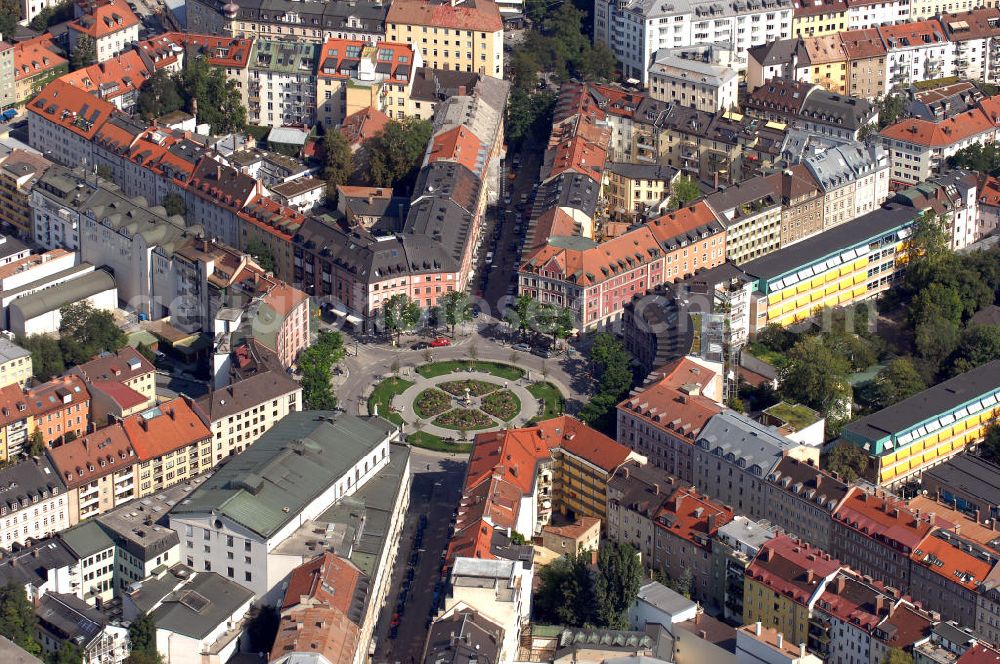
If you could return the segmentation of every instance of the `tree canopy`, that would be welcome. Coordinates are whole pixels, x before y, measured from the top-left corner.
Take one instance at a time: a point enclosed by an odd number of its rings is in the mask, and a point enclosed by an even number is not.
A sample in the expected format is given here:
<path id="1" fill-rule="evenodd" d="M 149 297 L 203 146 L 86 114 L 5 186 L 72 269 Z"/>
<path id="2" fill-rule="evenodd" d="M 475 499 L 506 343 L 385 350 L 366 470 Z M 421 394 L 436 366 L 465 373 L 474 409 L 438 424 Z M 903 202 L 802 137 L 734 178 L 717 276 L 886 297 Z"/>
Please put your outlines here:
<path id="1" fill-rule="evenodd" d="M 443 296 L 439 301 L 439 307 L 443 316 L 444 321 L 450 328 L 453 335 L 456 327 L 470 320 L 472 316 L 471 305 L 467 294 L 460 291 L 450 291 Z"/>
<path id="2" fill-rule="evenodd" d="M 41 647 L 35 638 L 35 629 L 36 617 L 33 609 L 26 596 L 24 586 L 11 582 L 0 589 L 0 635 L 2 635 L 29 653 L 37 656 L 41 654 Z"/>
<path id="3" fill-rule="evenodd" d="M 976 142 L 958 151 L 947 159 L 948 166 L 982 172 L 995 177 L 1000 176 L 1000 146 L 993 143 Z"/>
<path id="4" fill-rule="evenodd" d="M 345 357 L 346 351 L 340 331 L 321 332 L 316 342 L 300 353 L 297 362 L 302 375 L 303 399 L 308 409 L 317 410 L 331 410 L 336 407 L 337 401 L 330 384 L 332 367 Z"/>
<path id="5" fill-rule="evenodd" d="M 272 250 L 263 242 L 255 237 L 247 241 L 245 250 L 258 264 L 263 269 L 268 272 L 274 273 L 276 269 L 275 259 Z"/>
<path id="6" fill-rule="evenodd" d="M 927 387 L 926 382 L 914 365 L 910 358 L 903 357 L 894 359 L 879 373 L 875 380 L 876 400 L 875 406 L 880 409 L 887 407 L 919 392 Z"/>
<path id="7" fill-rule="evenodd" d="M 680 176 L 671 183 L 670 188 L 671 193 L 668 204 L 671 209 L 677 209 L 684 206 L 702 196 L 702 193 L 696 182 L 690 176 Z"/>
<path id="8" fill-rule="evenodd" d="M 131 654 L 125 664 L 163 664 L 164 659 L 157 649 L 156 644 L 156 626 L 148 614 L 141 614 L 129 625 L 129 635 L 131 643 Z"/>
<path id="9" fill-rule="evenodd" d="M 342 185 L 347 183 L 354 170 L 353 155 L 349 144 L 340 131 L 334 128 L 330 128 L 326 132 L 323 143 L 324 151 L 324 178 L 327 182 L 328 194 L 334 194 L 337 185 Z"/>
<path id="10" fill-rule="evenodd" d="M 643 578 L 643 567 L 638 552 L 629 544 L 616 544 L 610 543 L 601 547 L 599 553 L 599 573 L 595 586 L 595 592 L 597 603 L 597 618 L 600 624 L 612 629 L 628 629 L 628 610 L 634 602 Z"/>
<path id="11" fill-rule="evenodd" d="M 411 187 L 418 171 L 428 142 L 432 134 L 431 122 L 414 117 L 409 117 L 401 120 L 393 120 L 387 123 L 382 132 L 366 140 L 364 145 L 369 161 L 368 175 L 373 186 L 400 187 Z"/>
<path id="12" fill-rule="evenodd" d="M 172 192 L 165 194 L 162 200 L 162 204 L 165 209 L 168 216 L 172 216 L 176 215 L 185 216 L 187 213 L 186 203 L 182 197 L 175 193 Z"/>
<path id="13" fill-rule="evenodd" d="M 835 446 L 830 452 L 822 464 L 823 468 L 830 472 L 838 474 L 844 482 L 850 483 L 863 476 L 869 464 L 869 457 L 860 447 L 847 443 L 842 443 Z"/>
<path id="14" fill-rule="evenodd" d="M 18 22 L 21 17 L 21 3 L 16 0 L 0 0 L 0 33 L 5 37 L 17 31 L 18 27 Z"/>
<path id="15" fill-rule="evenodd" d="M 838 412 L 842 403 L 850 403 L 852 392 L 846 378 L 851 365 L 845 357 L 836 353 L 818 336 L 804 336 L 787 353 L 788 362 L 780 378 L 781 391 L 783 395 L 827 415 Z"/>
<path id="16" fill-rule="evenodd" d="M 177 78 L 165 69 L 160 69 L 140 89 L 137 101 L 138 111 L 143 118 L 150 120 L 183 108 L 185 101 L 180 92 Z"/>
<path id="17" fill-rule="evenodd" d="M 594 375 L 598 381 L 597 393 L 588 401 L 580 412 L 580 418 L 594 428 L 613 435 L 616 424 L 616 406 L 628 393 L 634 378 L 631 366 L 631 357 L 620 340 L 608 333 L 600 333 L 595 335 L 590 354 Z"/>
<path id="18" fill-rule="evenodd" d="M 95 309 L 86 301 L 63 306 L 60 310 L 61 317 L 59 345 L 62 351 L 64 362 L 68 365 L 79 364 L 87 361 L 101 352 L 105 351 L 114 353 L 127 344 L 127 338 L 115 322 L 113 314 L 109 311 Z"/>
<path id="19" fill-rule="evenodd" d="M 421 311 L 419 305 L 405 294 L 400 293 L 392 296 L 382 303 L 382 314 L 385 330 L 396 337 L 397 344 L 403 332 L 415 328 L 420 319 Z"/>
<path id="20" fill-rule="evenodd" d="M 94 39 L 87 35 L 82 35 L 78 40 L 71 52 L 70 59 L 70 70 L 75 71 L 97 63 L 97 54 L 96 43 Z"/>

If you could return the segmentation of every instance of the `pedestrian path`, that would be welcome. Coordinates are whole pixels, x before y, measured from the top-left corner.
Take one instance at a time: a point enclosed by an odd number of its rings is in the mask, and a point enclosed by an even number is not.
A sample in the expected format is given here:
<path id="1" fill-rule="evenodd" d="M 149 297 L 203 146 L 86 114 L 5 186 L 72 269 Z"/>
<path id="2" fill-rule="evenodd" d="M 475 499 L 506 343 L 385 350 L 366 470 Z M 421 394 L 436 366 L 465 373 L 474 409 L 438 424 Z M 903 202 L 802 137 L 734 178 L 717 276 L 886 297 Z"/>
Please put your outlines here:
<path id="1" fill-rule="evenodd" d="M 461 431 L 436 425 L 426 420 L 419 428 L 415 425 L 420 419 L 415 412 L 413 404 L 417 396 L 425 390 L 446 382 L 455 381 L 475 380 L 494 384 L 501 388 L 510 390 L 520 401 L 521 410 L 511 421 L 512 427 L 522 427 L 542 410 L 539 401 L 525 386 L 531 383 L 524 379 L 512 381 L 485 372 L 461 370 L 428 379 L 416 372 L 406 378 L 415 383 L 402 393 L 393 397 L 392 406 L 399 414 L 405 422 L 404 433 L 412 433 L 419 430 L 446 439 L 459 439 Z M 467 431 L 470 436 L 479 433 L 499 430 L 507 426 L 504 422 L 487 414 L 497 424 L 487 428 Z"/>

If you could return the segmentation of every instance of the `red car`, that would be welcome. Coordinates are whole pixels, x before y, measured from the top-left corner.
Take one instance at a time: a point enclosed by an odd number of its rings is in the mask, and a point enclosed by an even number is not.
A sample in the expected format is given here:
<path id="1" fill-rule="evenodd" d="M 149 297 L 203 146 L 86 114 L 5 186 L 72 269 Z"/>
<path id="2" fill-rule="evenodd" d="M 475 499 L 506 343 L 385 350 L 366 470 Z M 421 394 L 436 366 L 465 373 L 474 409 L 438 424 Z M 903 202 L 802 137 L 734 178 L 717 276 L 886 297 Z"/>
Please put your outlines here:
<path id="1" fill-rule="evenodd" d="M 431 347 L 443 347 L 451 345 L 451 341 L 447 338 L 442 337 L 438 337 L 431 341 L 430 344 Z"/>

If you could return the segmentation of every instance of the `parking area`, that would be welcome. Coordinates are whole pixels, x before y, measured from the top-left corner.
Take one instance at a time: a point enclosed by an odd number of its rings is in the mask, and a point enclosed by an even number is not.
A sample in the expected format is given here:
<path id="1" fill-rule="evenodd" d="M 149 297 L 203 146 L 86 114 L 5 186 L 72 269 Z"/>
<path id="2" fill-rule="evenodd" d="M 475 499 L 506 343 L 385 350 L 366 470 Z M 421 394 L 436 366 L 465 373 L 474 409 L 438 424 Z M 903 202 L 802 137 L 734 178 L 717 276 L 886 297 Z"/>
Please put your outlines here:
<path id="1" fill-rule="evenodd" d="M 465 457 L 428 457 L 416 449 L 411 460 L 413 475 L 410 505 L 402 534 L 389 592 L 376 629 L 376 649 L 373 661 L 379 664 L 411 664 L 421 660 L 429 625 L 443 594 L 443 584 L 440 574 L 453 513 L 458 503 L 466 466 Z"/>

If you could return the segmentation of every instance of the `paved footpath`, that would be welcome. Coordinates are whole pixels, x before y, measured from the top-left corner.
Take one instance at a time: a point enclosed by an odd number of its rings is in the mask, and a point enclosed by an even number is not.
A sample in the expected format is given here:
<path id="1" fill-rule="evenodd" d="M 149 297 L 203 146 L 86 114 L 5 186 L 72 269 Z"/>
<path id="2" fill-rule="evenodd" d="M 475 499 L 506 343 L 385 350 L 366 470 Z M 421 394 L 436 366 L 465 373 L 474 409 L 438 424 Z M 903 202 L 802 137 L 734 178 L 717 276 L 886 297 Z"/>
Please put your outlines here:
<path id="1" fill-rule="evenodd" d="M 415 372 L 406 379 L 414 381 L 414 385 L 393 398 L 392 406 L 401 416 L 406 423 L 403 433 L 413 433 L 419 429 L 414 425 L 420 419 L 414 410 L 413 403 L 418 394 L 425 390 L 446 382 L 460 380 L 475 380 L 490 383 L 508 389 L 516 395 L 521 405 L 520 413 L 511 420 L 513 427 L 521 427 L 539 413 L 539 402 L 526 387 L 530 383 L 525 379 L 511 381 L 485 372 L 461 370 L 444 375 L 427 378 Z M 456 438 L 461 434 L 457 430 L 439 426 L 427 421 L 420 426 L 419 430 L 444 438 Z M 481 429 L 475 429 L 475 433 L 499 430 L 506 424 L 495 417 L 490 416 L 497 425 Z M 480 399 L 473 396 L 473 407 L 477 407 Z M 461 407 L 454 398 L 454 407 Z"/>

